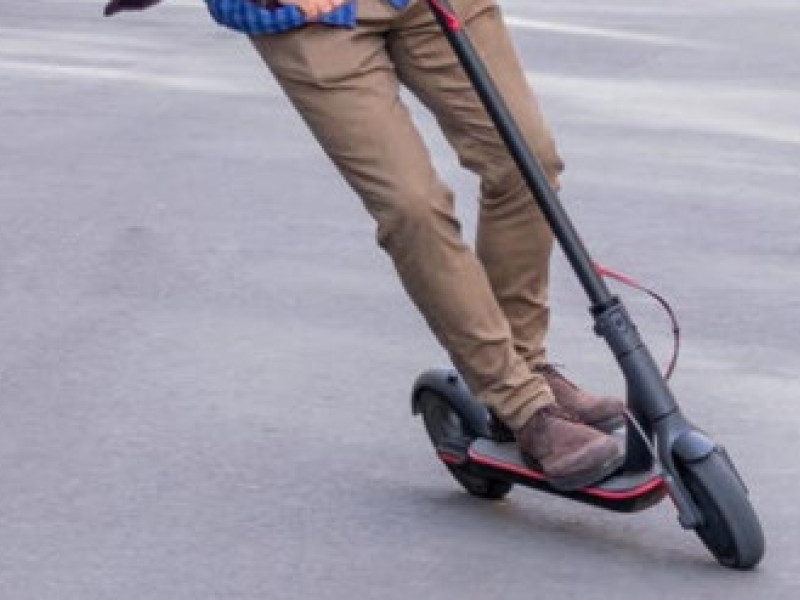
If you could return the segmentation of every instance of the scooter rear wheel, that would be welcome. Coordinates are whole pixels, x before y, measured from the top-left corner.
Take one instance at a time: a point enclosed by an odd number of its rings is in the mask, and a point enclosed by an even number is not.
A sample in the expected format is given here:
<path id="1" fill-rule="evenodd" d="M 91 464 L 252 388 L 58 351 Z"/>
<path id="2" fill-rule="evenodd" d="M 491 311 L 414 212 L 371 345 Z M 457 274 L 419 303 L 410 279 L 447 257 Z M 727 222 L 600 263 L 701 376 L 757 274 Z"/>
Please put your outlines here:
<path id="1" fill-rule="evenodd" d="M 696 533 L 722 566 L 743 570 L 753 568 L 763 557 L 765 545 L 762 529 L 742 483 L 728 462 L 720 453 L 716 451 L 700 461 L 679 465 L 682 481 L 692 496 L 702 515 L 702 522 L 696 529 Z"/>
<path id="2" fill-rule="evenodd" d="M 467 445 L 477 436 L 446 400 L 437 394 L 426 390 L 421 396 L 419 402 L 420 410 L 426 430 L 434 448 L 438 450 L 454 443 Z M 498 479 L 476 475 L 463 466 L 444 463 L 452 475 L 465 489 L 470 495 L 489 500 L 499 500 L 506 496 L 513 486 L 511 483 Z"/>

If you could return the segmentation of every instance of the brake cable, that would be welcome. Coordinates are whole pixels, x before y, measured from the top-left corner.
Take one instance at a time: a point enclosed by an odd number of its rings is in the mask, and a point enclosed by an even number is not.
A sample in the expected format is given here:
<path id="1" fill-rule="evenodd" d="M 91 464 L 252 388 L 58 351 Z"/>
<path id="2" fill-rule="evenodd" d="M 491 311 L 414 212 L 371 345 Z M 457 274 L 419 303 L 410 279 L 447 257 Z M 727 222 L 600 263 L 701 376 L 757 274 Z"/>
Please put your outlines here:
<path id="1" fill-rule="evenodd" d="M 627 286 L 645 293 L 657 301 L 660 306 L 664 309 L 668 316 L 672 325 L 673 343 L 673 349 L 671 357 L 664 371 L 663 376 L 665 380 L 669 380 L 675 371 L 679 354 L 680 344 L 680 328 L 676 314 L 665 298 L 651 289 L 641 284 L 629 276 L 606 267 L 595 261 L 593 265 L 596 271 L 603 277 L 615 280 Z"/>

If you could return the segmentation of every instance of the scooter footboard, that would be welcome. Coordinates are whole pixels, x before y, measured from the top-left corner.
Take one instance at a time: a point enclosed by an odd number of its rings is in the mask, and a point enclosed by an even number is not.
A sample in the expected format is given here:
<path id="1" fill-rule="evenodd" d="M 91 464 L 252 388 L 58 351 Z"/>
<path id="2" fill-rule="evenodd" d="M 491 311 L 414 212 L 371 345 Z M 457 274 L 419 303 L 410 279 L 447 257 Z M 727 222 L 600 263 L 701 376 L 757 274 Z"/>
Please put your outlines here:
<path id="1" fill-rule="evenodd" d="M 596 485 L 576 491 L 568 492 L 557 490 L 548 484 L 543 474 L 532 469 L 525 464 L 516 445 L 512 443 L 498 443 L 485 439 L 477 439 L 467 449 L 466 466 L 477 474 L 494 477 L 525 486 L 544 490 L 568 498 L 619 512 L 635 512 L 646 509 L 662 500 L 667 492 L 660 465 L 654 465 L 650 470 L 629 473 L 621 472 Z"/>

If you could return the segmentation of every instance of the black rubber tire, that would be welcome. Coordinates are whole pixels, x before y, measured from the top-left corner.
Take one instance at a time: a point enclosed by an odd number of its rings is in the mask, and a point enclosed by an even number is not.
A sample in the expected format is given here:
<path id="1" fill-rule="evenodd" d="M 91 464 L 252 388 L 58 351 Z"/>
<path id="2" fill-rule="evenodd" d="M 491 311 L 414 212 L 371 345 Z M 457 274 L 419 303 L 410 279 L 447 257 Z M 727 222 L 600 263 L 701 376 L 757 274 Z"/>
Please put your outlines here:
<path id="1" fill-rule="evenodd" d="M 724 457 L 716 451 L 700 461 L 678 465 L 682 480 L 701 512 L 704 521 L 695 531 L 708 549 L 723 566 L 742 570 L 754 568 L 763 557 L 765 548 L 763 532 L 757 516 L 750 502 L 746 491 L 738 477 Z"/>
<path id="2" fill-rule="evenodd" d="M 464 420 L 455 411 L 445 399 L 432 392 L 425 391 L 420 398 L 419 403 L 420 410 L 426 430 L 435 449 L 441 447 L 446 440 L 471 440 L 478 436 L 470 429 Z M 465 467 L 444 463 L 452 476 L 460 483 L 469 494 L 482 499 L 491 500 L 499 500 L 505 497 L 512 488 L 513 484 L 499 479 L 477 475 L 468 471 Z"/>

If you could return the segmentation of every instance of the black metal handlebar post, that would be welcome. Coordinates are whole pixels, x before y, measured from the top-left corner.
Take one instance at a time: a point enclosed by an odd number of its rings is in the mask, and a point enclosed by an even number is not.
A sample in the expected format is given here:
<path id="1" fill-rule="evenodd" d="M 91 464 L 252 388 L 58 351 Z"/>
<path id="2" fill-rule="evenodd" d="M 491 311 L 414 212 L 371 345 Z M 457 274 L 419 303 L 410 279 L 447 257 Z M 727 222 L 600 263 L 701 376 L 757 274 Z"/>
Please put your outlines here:
<path id="1" fill-rule="evenodd" d="M 619 298 L 611 294 L 555 192 L 550 185 L 538 161 L 531 151 L 485 66 L 464 30 L 463 26 L 447 0 L 426 0 L 439 23 L 519 169 L 592 304 L 591 311 L 595 321 L 595 332 L 606 340 L 620 365 L 628 387 L 628 401 L 634 413 L 644 415 L 648 425 L 678 411 L 677 403 L 663 378 L 655 361 L 640 337 L 637 329 Z M 628 453 L 631 461 L 638 455 L 647 457 L 636 436 L 628 436 L 630 449 L 638 449 Z"/>
<path id="2" fill-rule="evenodd" d="M 606 306 L 614 299 L 601 276 L 597 272 L 586 248 L 563 207 L 556 193 L 549 184 L 541 166 L 529 147 L 486 68 L 465 32 L 461 23 L 447 0 L 426 0 L 436 17 L 484 105 L 533 194 L 541 211 L 547 220 L 554 234 L 592 303 L 593 311 Z"/>

